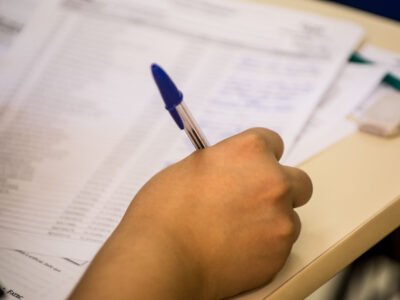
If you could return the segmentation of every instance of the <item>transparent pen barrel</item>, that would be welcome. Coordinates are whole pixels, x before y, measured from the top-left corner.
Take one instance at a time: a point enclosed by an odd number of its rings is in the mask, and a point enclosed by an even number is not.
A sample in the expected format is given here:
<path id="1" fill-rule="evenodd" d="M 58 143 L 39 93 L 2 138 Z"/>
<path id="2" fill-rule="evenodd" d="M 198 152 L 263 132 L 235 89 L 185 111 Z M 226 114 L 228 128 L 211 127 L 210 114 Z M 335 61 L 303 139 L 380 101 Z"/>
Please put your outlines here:
<path id="1" fill-rule="evenodd" d="M 184 126 L 184 129 L 189 138 L 196 149 L 203 149 L 207 147 L 208 147 L 208 143 L 204 135 L 201 131 L 199 127 L 187 108 L 183 101 L 177 106 L 176 105 L 176 109 L 180 116 Z"/>

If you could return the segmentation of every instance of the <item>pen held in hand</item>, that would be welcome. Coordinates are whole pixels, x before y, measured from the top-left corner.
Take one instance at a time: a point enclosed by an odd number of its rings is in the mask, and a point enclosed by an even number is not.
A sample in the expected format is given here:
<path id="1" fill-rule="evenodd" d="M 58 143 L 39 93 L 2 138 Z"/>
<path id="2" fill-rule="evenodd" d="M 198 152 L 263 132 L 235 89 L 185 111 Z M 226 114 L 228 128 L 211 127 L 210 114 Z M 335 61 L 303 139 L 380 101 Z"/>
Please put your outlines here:
<path id="1" fill-rule="evenodd" d="M 165 107 L 170 113 L 172 117 L 175 121 L 179 128 L 185 131 L 192 143 L 196 149 L 203 149 L 208 147 L 208 143 L 206 139 L 202 133 L 199 127 L 190 113 L 183 101 L 183 95 L 177 88 L 173 82 L 162 68 L 156 64 L 152 64 L 151 68 L 154 79 L 157 85 L 166 106 Z"/>

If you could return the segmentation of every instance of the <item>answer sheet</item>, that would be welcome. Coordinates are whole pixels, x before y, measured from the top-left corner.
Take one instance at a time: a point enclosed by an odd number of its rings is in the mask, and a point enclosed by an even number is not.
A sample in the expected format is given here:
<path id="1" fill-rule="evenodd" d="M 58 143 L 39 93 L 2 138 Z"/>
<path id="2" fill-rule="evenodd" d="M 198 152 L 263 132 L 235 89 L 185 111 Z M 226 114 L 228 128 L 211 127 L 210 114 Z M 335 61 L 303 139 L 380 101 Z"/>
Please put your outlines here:
<path id="1" fill-rule="evenodd" d="M 6 295 L 5 300 L 17 299 L 28 300 L 64 300 L 69 295 L 88 265 L 87 261 L 76 261 L 68 259 L 33 254 L 18 250 L 8 250 L 0 249 L 0 285 Z"/>
<path id="2" fill-rule="evenodd" d="M 85 260 L 90 259 L 117 225 L 134 195 L 145 182 L 160 169 L 188 155 L 193 149 L 185 134 L 179 131 L 164 108 L 158 92 L 150 74 L 150 64 L 155 61 L 165 68 L 184 93 L 186 102 L 208 138 L 213 143 L 253 126 L 268 127 L 280 133 L 289 149 L 314 108 L 335 77 L 362 36 L 362 30 L 354 24 L 268 6 L 232 1 L 112 1 L 46 1 L 14 47 L 0 75 L 0 166 L 0 247 Z"/>

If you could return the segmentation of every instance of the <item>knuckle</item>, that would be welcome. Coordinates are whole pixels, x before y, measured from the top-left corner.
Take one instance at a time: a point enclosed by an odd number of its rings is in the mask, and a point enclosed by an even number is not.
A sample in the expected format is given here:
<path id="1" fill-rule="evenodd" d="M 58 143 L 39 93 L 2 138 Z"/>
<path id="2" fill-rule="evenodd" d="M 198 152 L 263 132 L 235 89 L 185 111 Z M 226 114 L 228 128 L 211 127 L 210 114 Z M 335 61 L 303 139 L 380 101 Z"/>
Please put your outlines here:
<path id="1" fill-rule="evenodd" d="M 264 150 L 266 147 L 266 143 L 264 138 L 262 134 L 255 130 L 251 129 L 246 131 L 245 131 L 242 137 L 242 144 L 247 148 L 245 149 L 254 150 Z"/>
<path id="2" fill-rule="evenodd" d="M 275 174 L 271 180 L 270 186 L 272 190 L 271 192 L 274 199 L 280 200 L 286 198 L 290 193 L 292 189 L 292 184 L 288 176 L 286 175 L 282 172 Z"/>
<path id="3" fill-rule="evenodd" d="M 282 217 L 279 221 L 276 228 L 277 228 L 277 234 L 278 236 L 286 241 L 293 241 L 298 231 L 296 227 L 296 225 L 290 217 Z"/>
<path id="4" fill-rule="evenodd" d="M 269 135 L 274 139 L 277 144 L 278 142 L 283 149 L 284 146 L 284 142 L 282 138 L 277 132 L 270 130 L 269 131 Z"/>

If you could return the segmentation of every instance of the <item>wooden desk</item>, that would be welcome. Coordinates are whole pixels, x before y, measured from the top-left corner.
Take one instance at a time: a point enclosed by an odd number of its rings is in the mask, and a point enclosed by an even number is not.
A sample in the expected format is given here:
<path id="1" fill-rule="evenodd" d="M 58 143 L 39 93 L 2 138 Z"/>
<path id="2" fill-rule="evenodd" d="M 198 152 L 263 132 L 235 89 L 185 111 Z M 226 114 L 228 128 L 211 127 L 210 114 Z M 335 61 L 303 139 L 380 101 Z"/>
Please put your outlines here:
<path id="1" fill-rule="evenodd" d="M 267 300 L 303 299 L 354 260 L 364 252 L 400 225 L 400 137 L 387 140 L 358 132 L 344 139 L 301 166 L 313 179 L 314 187 L 314 194 L 309 204 L 299 210 L 303 223 L 302 234 L 283 272 L 297 264 L 304 265 L 295 276 L 289 278 L 269 296 Z M 366 31 L 366 41 L 380 47 L 400 52 L 400 23 L 342 6 L 324 2 L 301 0 L 260 0 L 260 2 L 317 13 L 353 21 L 362 25 Z M 337 242 L 322 253 L 315 252 L 313 260 L 309 263 L 305 263 L 305 258 L 296 257 L 296 252 L 303 254 L 308 251 L 312 252 L 324 242 L 324 234 L 318 235 L 318 233 L 337 234 Z M 239 299 L 264 299 L 270 292 L 267 287 L 243 296 Z M 343 225 L 358 224 L 349 232 L 332 232 L 335 227 L 340 231 Z M 317 223 L 322 229 L 314 230 Z M 288 274 L 278 274 L 278 278 Z"/>

